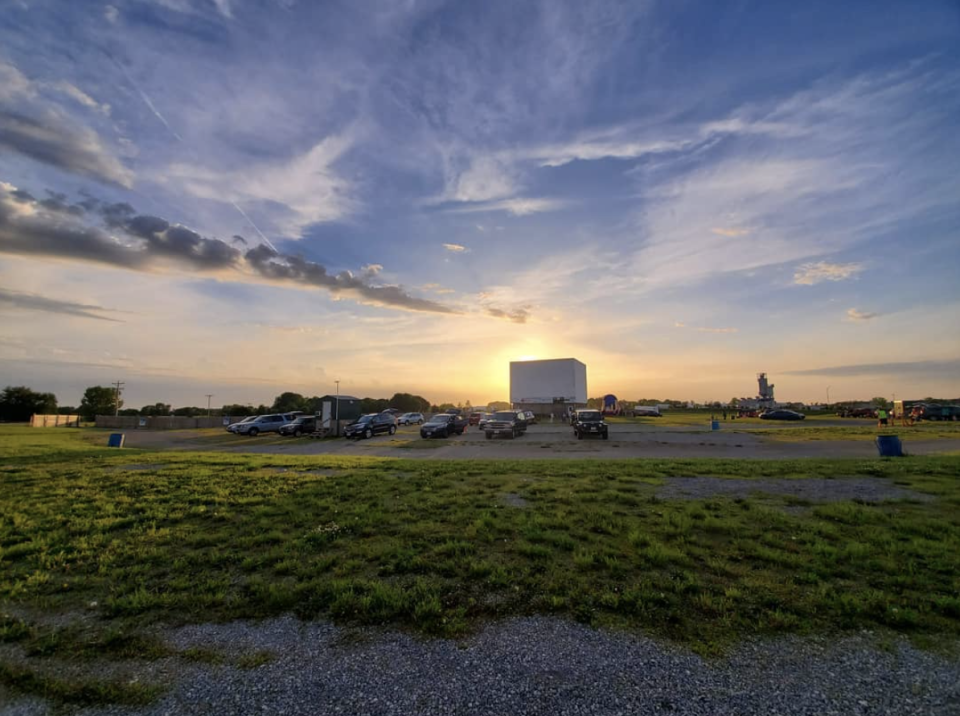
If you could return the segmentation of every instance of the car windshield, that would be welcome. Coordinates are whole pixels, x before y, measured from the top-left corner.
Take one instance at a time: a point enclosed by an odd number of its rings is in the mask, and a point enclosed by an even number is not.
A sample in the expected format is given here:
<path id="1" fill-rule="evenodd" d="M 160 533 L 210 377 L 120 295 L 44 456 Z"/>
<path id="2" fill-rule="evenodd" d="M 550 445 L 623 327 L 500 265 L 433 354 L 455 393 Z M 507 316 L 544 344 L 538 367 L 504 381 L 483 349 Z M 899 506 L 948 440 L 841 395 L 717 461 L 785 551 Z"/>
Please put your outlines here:
<path id="1" fill-rule="evenodd" d="M 578 414 L 578 419 L 582 421 L 594 421 L 602 419 L 599 411 L 584 411 L 579 413 Z"/>
<path id="2" fill-rule="evenodd" d="M 516 419 L 517 416 L 516 413 L 508 411 L 501 411 L 494 414 L 494 419 L 499 420 L 508 421 Z"/>
<path id="3" fill-rule="evenodd" d="M 357 423 L 365 423 L 369 422 L 375 417 L 377 416 L 374 415 L 364 415 L 359 418 L 356 422 Z"/>
<path id="4" fill-rule="evenodd" d="M 450 414 L 444 413 L 436 415 L 430 419 L 430 423 L 442 423 L 449 422 L 454 416 Z"/>
<path id="5" fill-rule="evenodd" d="M 240 421 L 240 423 L 246 423 L 254 421 L 259 416 L 250 416 Z"/>

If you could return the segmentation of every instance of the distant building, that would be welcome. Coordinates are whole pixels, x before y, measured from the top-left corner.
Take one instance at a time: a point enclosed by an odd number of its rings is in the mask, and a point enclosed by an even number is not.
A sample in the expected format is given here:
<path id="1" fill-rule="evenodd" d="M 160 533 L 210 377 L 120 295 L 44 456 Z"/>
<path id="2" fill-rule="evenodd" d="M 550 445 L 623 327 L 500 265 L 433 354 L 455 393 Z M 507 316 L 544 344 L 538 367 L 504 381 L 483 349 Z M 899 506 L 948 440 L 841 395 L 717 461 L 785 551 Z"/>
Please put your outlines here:
<path id="1" fill-rule="evenodd" d="M 540 416 L 552 415 L 561 419 L 569 408 L 584 408 L 587 404 L 586 364 L 572 358 L 510 362 L 510 400 L 515 408 L 531 411 Z"/>

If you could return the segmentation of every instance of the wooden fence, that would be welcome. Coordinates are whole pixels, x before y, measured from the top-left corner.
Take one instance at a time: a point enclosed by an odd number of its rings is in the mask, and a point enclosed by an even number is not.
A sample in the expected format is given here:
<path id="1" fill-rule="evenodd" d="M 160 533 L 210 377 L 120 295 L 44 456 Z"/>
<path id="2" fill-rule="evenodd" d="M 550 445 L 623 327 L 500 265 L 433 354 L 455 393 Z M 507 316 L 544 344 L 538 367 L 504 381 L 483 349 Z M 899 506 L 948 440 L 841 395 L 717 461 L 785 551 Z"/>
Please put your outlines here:
<path id="1" fill-rule="evenodd" d="M 32 415 L 30 423 L 32 427 L 79 427 L 80 423 L 81 417 L 77 415 Z"/>

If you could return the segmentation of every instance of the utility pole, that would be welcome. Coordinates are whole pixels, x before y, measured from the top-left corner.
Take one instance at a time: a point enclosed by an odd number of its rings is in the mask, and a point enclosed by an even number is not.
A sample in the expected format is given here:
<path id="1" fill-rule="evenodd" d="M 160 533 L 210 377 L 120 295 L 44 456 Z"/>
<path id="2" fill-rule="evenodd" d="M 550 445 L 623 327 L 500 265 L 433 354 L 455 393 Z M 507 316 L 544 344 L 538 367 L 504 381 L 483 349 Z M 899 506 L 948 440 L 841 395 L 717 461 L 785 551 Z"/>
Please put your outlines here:
<path id="1" fill-rule="evenodd" d="M 830 386 L 826 386 L 826 396 L 827 406 L 831 405 L 830 404 L 830 395 L 829 390 L 830 392 Z"/>
<path id="2" fill-rule="evenodd" d="M 115 416 L 118 416 L 119 412 L 120 397 L 121 391 L 125 384 L 123 381 L 118 381 L 111 385 L 115 385 Z"/>
<path id="3" fill-rule="evenodd" d="M 207 415 L 209 418 L 211 411 L 211 398 L 212 398 L 214 394 L 204 394 L 207 399 Z"/>
<path id="4" fill-rule="evenodd" d="M 335 380 L 336 388 L 336 397 L 335 414 L 336 434 L 339 438 L 339 389 L 340 379 Z"/>

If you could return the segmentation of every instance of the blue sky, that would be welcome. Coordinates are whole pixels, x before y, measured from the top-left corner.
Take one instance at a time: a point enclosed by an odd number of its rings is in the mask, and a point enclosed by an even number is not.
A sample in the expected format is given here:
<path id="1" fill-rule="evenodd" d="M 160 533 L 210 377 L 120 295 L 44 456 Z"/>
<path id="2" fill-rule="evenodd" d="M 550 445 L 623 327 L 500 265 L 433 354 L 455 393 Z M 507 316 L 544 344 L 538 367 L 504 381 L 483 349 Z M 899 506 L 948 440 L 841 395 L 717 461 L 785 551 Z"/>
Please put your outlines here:
<path id="1" fill-rule="evenodd" d="M 313 2 L 290 0 L 134 0 L 100 3 L 6 0 L 0 24 L 0 356 L 5 382 L 57 390 L 62 403 L 76 402 L 85 386 L 126 379 L 128 403 L 169 402 L 260 402 L 285 389 L 323 395 L 340 379 L 348 392 L 371 395 L 416 391 L 434 400 L 492 400 L 506 397 L 507 363 L 517 358 L 574 356 L 587 363 L 589 393 L 707 400 L 754 394 L 756 370 L 771 373 L 781 399 L 809 400 L 888 396 L 960 396 L 960 9 L 955 2 L 735 3 L 683 2 Z"/>

